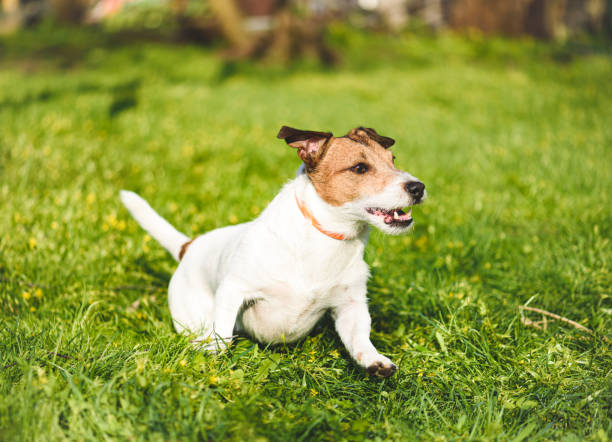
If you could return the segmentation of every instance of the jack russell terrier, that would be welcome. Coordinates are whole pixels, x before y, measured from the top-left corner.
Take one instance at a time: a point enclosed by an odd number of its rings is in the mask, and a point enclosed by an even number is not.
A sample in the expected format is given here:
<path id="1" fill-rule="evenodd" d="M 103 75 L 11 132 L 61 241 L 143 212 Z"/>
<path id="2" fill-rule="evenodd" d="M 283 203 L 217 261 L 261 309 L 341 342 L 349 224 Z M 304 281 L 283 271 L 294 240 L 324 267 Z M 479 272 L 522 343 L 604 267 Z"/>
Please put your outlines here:
<path id="1" fill-rule="evenodd" d="M 147 202 L 131 191 L 120 191 L 121 200 L 139 224 L 180 262 L 169 284 L 169 306 L 176 331 L 194 336 L 208 350 L 214 351 L 229 344 L 235 333 L 244 333 L 263 343 L 292 342 L 304 337 L 328 309 L 334 318 L 336 330 L 351 356 L 372 375 L 388 377 L 398 369 L 390 360 L 378 352 L 369 339 L 371 321 L 367 304 L 367 284 L 369 269 L 363 257 L 371 223 L 385 233 L 396 235 L 407 232 L 413 222 L 410 208 L 405 213 L 402 208 L 420 203 L 425 197 L 425 185 L 409 173 L 396 169 L 390 148 L 395 142 L 370 128 L 358 127 L 342 137 L 335 137 L 329 132 L 307 131 L 283 126 L 277 136 L 295 149 L 302 163 L 295 179 L 287 183 L 262 213 L 253 221 L 217 229 L 192 239 L 179 232 L 151 208 Z"/>

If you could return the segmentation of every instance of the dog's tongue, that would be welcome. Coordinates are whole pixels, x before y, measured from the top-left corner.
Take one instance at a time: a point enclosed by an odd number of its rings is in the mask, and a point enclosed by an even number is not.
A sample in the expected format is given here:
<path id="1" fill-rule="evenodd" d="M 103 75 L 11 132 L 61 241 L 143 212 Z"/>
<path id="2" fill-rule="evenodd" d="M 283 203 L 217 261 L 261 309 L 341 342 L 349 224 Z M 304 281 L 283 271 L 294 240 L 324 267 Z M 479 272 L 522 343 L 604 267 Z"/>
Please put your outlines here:
<path id="1" fill-rule="evenodd" d="M 407 221 L 411 219 L 411 209 L 409 209 L 407 213 L 401 210 L 395 210 L 386 214 L 384 220 L 385 224 L 390 224 L 395 221 L 403 221 L 401 222 Z"/>

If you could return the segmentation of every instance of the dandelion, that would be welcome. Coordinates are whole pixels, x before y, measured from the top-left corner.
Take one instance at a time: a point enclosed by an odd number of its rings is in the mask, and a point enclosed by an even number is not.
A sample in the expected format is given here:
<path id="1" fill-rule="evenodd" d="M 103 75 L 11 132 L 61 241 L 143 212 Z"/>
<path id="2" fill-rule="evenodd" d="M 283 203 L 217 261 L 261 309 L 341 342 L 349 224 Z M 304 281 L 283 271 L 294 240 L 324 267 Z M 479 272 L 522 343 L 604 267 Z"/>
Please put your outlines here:
<path id="1" fill-rule="evenodd" d="M 193 156 L 194 152 L 194 149 L 192 145 L 185 145 L 183 148 L 183 154 L 185 157 L 189 157 Z"/>
<path id="2" fill-rule="evenodd" d="M 107 224 L 107 228 L 109 227 L 113 227 L 113 228 L 117 226 L 118 221 L 115 214 L 111 214 L 107 216 L 106 217 Z"/>
<path id="3" fill-rule="evenodd" d="M 47 382 L 47 377 L 44 368 L 38 367 L 36 369 L 38 378 L 41 384 L 46 384 Z"/>
<path id="4" fill-rule="evenodd" d="M 427 248 L 428 238 L 427 236 L 422 236 L 414 242 L 415 246 L 419 249 L 421 250 L 425 250 Z"/>
<path id="5" fill-rule="evenodd" d="M 34 312 L 36 310 L 34 306 L 31 306 L 30 308 L 30 312 Z"/>
<path id="6" fill-rule="evenodd" d="M 28 243 L 29 247 L 31 250 L 35 248 L 37 244 L 37 240 L 35 238 L 31 237 L 30 239 L 29 237 Z"/>
<path id="7" fill-rule="evenodd" d="M 336 350 L 332 350 L 334 351 L 330 352 L 330 356 L 336 359 L 340 356 L 338 351 Z"/>
<path id="8" fill-rule="evenodd" d="M 229 222 L 233 224 L 236 224 L 238 222 L 238 218 L 235 214 L 231 214 L 228 218 Z"/>
<path id="9" fill-rule="evenodd" d="M 59 224 L 57 222 L 53 221 L 51 224 L 51 228 L 54 230 L 57 230 L 59 228 Z"/>
<path id="10" fill-rule="evenodd" d="M 96 195 L 92 192 L 93 193 L 89 193 L 86 198 L 86 201 L 88 205 L 92 205 L 96 200 Z"/>
<path id="11" fill-rule="evenodd" d="M 187 361 L 184 359 L 183 359 L 179 361 L 179 365 L 182 365 L 180 366 L 185 367 L 187 365 Z"/>
<path id="12" fill-rule="evenodd" d="M 314 397 L 315 396 L 319 393 L 316 390 L 312 389 L 310 389 L 310 395 Z"/>
<path id="13" fill-rule="evenodd" d="M 24 291 L 21 296 L 25 300 L 29 300 L 31 297 L 31 293 L 27 291 Z"/>
<path id="14" fill-rule="evenodd" d="M 43 293 L 42 289 L 38 288 L 34 291 L 34 295 L 37 299 L 41 299 L 43 297 Z"/>

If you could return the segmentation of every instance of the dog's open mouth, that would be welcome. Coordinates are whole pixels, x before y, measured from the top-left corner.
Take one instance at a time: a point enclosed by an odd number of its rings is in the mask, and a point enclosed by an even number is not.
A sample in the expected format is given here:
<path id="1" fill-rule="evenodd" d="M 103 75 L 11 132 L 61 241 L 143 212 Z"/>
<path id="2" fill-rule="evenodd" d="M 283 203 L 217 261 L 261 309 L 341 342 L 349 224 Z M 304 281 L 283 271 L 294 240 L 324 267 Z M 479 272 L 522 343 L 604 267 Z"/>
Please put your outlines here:
<path id="1" fill-rule="evenodd" d="M 391 225 L 406 226 L 406 227 L 412 223 L 411 209 L 409 207 L 405 213 L 401 208 L 388 210 L 380 208 L 367 208 L 366 211 L 371 214 L 383 218 L 384 224 Z"/>

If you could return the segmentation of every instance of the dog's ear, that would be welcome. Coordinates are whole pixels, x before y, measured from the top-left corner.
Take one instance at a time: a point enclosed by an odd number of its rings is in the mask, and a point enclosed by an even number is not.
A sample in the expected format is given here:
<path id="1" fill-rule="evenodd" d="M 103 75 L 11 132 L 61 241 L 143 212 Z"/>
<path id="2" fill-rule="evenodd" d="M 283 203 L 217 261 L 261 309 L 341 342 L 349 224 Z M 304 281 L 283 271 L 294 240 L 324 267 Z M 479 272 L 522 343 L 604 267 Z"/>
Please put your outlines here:
<path id="1" fill-rule="evenodd" d="M 395 140 L 389 137 L 384 136 L 380 135 L 372 128 L 366 128 L 361 126 L 352 130 L 346 136 L 361 137 L 365 137 L 369 138 L 379 144 L 386 149 L 390 147 L 395 144 Z"/>
<path id="2" fill-rule="evenodd" d="M 325 144 L 334 136 L 331 132 L 324 132 L 304 130 L 297 129 L 286 126 L 282 126 L 276 138 L 283 139 L 290 146 L 298 149 L 298 155 L 305 165 L 307 170 L 312 169 L 323 154 Z"/>

